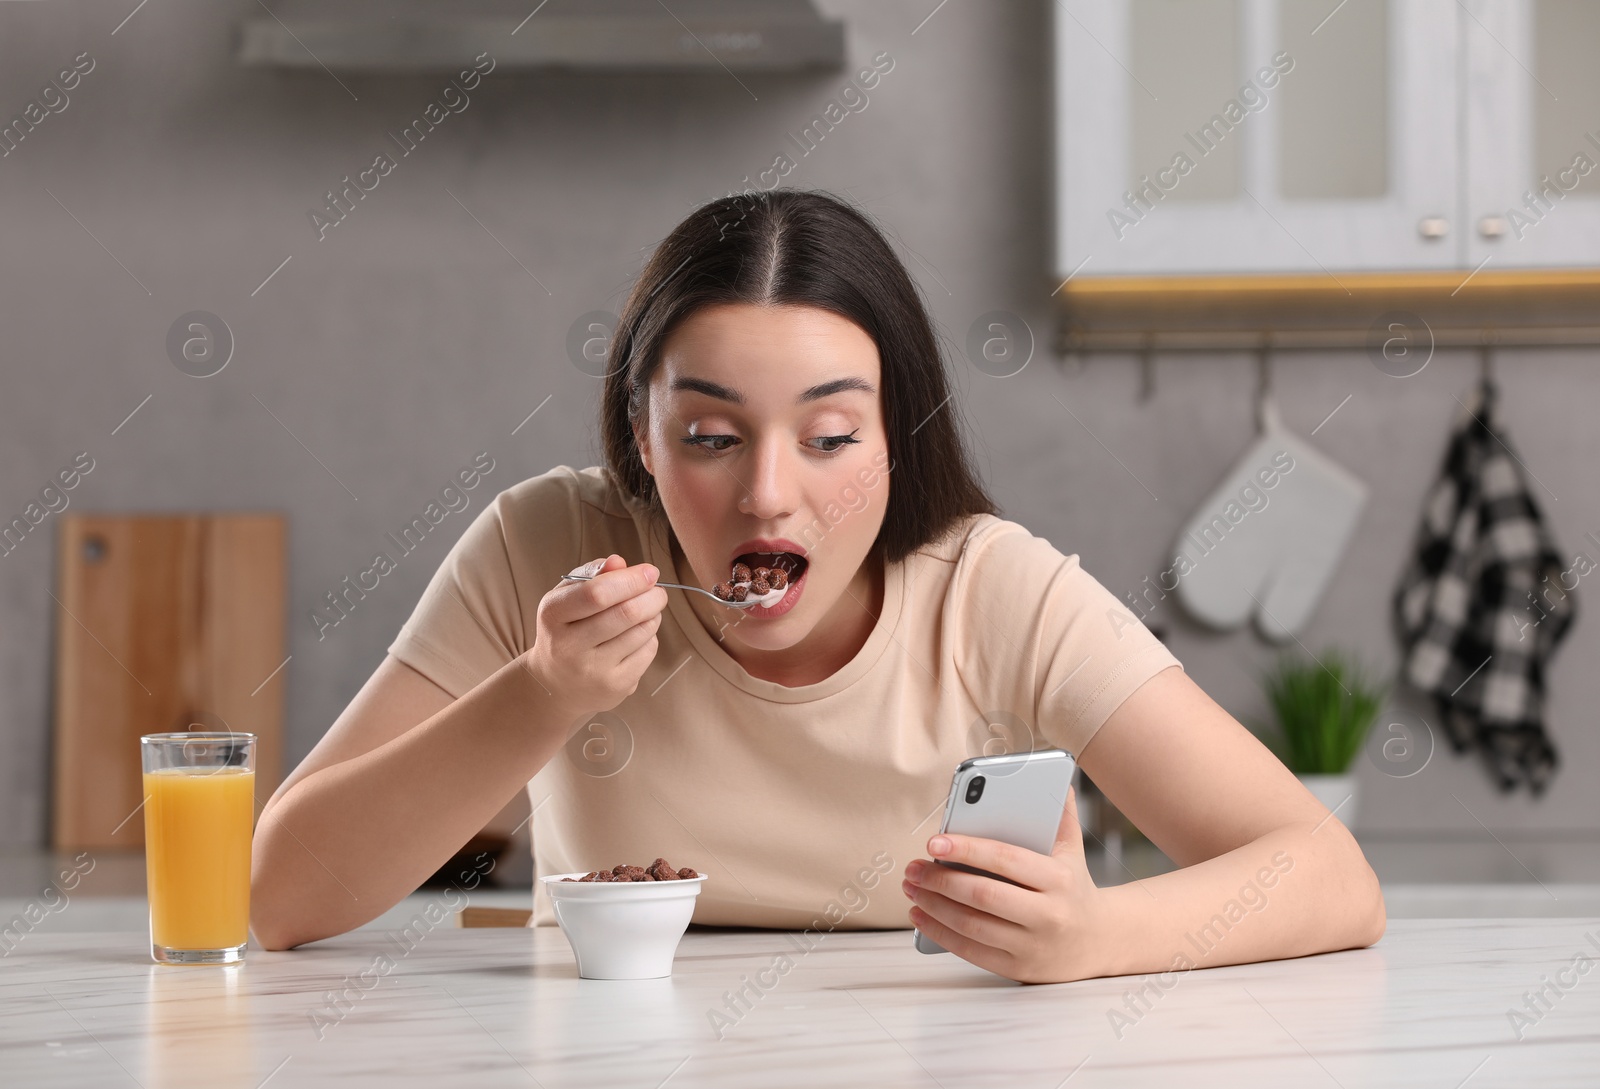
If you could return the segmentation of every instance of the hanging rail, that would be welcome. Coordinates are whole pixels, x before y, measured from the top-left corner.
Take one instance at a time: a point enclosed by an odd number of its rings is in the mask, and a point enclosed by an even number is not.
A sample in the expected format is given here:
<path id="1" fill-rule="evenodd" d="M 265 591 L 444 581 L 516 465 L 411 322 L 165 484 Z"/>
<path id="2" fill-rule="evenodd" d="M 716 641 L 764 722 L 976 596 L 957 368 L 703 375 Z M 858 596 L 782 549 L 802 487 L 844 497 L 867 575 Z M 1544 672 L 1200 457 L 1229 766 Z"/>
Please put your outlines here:
<path id="1" fill-rule="evenodd" d="M 1369 348 L 1390 334 L 1389 323 L 1399 320 L 1405 333 L 1436 348 L 1470 348 L 1491 344 L 1497 348 L 1600 346 L 1600 269 L 1491 271 L 1485 268 L 1471 274 L 1455 270 L 1443 272 L 1072 278 L 1057 289 L 1062 308 L 1054 345 L 1058 355 L 1097 351 L 1127 351 L 1147 358 L 1152 352 L 1257 350 L 1266 342 L 1273 351 Z"/>

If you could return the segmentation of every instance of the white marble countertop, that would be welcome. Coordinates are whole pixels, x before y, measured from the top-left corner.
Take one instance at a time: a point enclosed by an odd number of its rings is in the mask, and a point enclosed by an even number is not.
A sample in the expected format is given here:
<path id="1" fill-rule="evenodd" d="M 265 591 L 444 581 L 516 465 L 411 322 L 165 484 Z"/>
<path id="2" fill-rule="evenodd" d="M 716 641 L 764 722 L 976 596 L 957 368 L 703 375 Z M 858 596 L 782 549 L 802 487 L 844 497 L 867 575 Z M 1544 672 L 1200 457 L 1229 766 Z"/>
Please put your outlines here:
<path id="1" fill-rule="evenodd" d="M 569 947 L 557 929 L 435 929 L 404 943 L 394 931 L 363 930 L 282 954 L 252 949 L 239 969 L 154 965 L 142 933 L 36 933 L 0 960 L 0 1083 L 7 1085 L 272 1087 L 305 1086 L 768 1086 L 1005 1086 L 1017 1089 L 1105 1086 L 1505 1086 L 1595 1085 L 1600 1076 L 1600 973 L 1570 970 L 1581 953 L 1600 961 L 1600 919 L 1393 920 L 1382 942 L 1370 949 L 1150 978 L 1143 1005 L 1125 997 L 1146 980 L 1124 977 L 1042 986 L 1020 986 L 949 956 L 913 952 L 910 931 L 835 933 L 806 951 L 798 933 L 691 928 L 669 979 L 632 982 L 579 980 Z M 1516 1027 L 1509 1013 L 1564 968 L 1571 983 Z M 725 998 L 749 982 L 755 987 L 743 1010 Z"/>

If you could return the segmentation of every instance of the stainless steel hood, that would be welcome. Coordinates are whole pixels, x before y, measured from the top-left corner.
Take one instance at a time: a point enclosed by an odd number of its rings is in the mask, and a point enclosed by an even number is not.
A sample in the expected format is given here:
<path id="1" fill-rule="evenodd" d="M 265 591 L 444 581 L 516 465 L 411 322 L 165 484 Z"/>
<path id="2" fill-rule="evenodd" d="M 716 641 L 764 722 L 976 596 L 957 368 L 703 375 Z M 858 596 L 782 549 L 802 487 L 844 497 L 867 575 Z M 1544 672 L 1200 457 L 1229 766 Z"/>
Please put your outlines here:
<path id="1" fill-rule="evenodd" d="M 844 24 L 823 18 L 810 0 L 395 0 L 263 0 L 267 9 L 243 22 L 238 60 L 252 65 L 402 72 L 449 71 L 471 66 L 474 58 L 487 52 L 499 67 L 617 72 L 790 71 L 844 67 Z"/>

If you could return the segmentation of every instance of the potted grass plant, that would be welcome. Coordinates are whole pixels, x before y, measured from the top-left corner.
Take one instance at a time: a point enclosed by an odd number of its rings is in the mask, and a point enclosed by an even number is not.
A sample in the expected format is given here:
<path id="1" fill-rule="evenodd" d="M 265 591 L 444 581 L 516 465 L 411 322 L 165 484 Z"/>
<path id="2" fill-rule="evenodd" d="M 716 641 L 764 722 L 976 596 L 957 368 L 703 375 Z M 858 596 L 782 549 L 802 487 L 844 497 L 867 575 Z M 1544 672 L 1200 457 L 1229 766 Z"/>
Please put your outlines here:
<path id="1" fill-rule="evenodd" d="M 1353 826 L 1358 802 L 1358 785 L 1350 767 L 1362 747 L 1387 695 L 1387 685 L 1369 679 L 1351 658 L 1335 650 L 1325 652 L 1319 661 L 1290 655 L 1280 658 L 1272 669 L 1263 676 L 1262 685 L 1275 716 L 1280 757 L 1314 795 L 1348 827 Z"/>

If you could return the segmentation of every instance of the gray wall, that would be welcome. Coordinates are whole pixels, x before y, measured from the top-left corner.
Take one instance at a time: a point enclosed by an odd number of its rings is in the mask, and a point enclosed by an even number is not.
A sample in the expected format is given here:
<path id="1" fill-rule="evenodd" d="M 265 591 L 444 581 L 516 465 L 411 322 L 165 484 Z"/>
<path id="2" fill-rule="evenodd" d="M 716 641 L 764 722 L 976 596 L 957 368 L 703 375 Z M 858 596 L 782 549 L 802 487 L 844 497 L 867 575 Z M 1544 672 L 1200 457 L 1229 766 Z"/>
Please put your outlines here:
<path id="1" fill-rule="evenodd" d="M 366 679 L 444 553 L 493 491 L 559 463 L 595 464 L 597 383 L 567 361 L 567 329 L 585 311 L 617 308 L 651 246 L 696 204 L 752 182 L 845 81 L 844 74 L 746 80 L 758 99 L 722 73 L 683 78 L 488 74 L 464 113 L 451 117 L 320 242 L 307 216 L 340 177 L 365 167 L 444 84 L 442 77 L 342 77 L 357 101 L 324 72 L 241 69 L 230 60 L 237 22 L 260 7 L 236 3 L 149 4 L 111 36 L 126 11 L 82 3 L 0 4 L 0 113 L 20 110 L 49 75 L 86 49 L 97 62 L 64 109 L 0 162 L 0 312 L 4 319 L 5 395 L 0 402 L 0 512 L 8 520 L 81 449 L 99 464 L 71 497 L 78 511 L 282 509 L 291 522 L 287 758 L 298 761 Z M 1049 70 L 1045 4 L 950 2 L 918 29 L 934 1 L 827 3 L 848 20 L 852 71 L 885 49 L 896 61 L 860 114 L 853 114 L 784 180 L 852 196 L 889 228 L 958 359 L 960 399 L 984 473 L 1008 515 L 1050 539 L 1120 594 L 1159 570 L 1179 524 L 1250 439 L 1254 362 L 1243 357 L 1162 358 L 1154 400 L 1139 404 L 1137 367 L 1112 355 L 1065 368 L 1043 347 L 1020 375 L 997 380 L 959 361 L 968 325 L 989 309 L 1016 312 L 1049 344 Z M 1392 669 L 1387 601 L 1473 362 L 1444 353 L 1413 380 L 1386 379 L 1359 353 L 1281 357 L 1274 378 L 1285 420 L 1304 434 L 1351 394 L 1315 441 L 1372 485 L 1369 512 L 1304 643 L 1345 645 Z M 1477 764 L 1441 750 L 1422 774 L 1398 781 L 1362 762 L 1366 829 L 1482 834 L 1472 815 L 1496 830 L 1595 830 L 1600 814 L 1584 774 L 1600 764 L 1596 622 L 1585 615 L 1554 665 L 1550 724 L 1568 765 L 1545 800 L 1497 797 Z M 46 836 L 52 540 L 37 533 L 0 562 L 0 844 L 33 844 Z M 1600 526 L 1594 353 L 1504 354 L 1505 411 L 1525 461 L 1553 493 L 1540 493 L 1565 548 Z M 466 512 L 454 515 L 322 641 L 307 614 L 323 593 L 369 564 L 384 532 L 412 519 L 478 450 L 498 463 Z M 1253 677 L 1272 652 L 1250 634 L 1215 636 L 1189 626 L 1167 601 L 1159 617 L 1191 675 L 1237 716 L 1263 712 Z M 165 355 L 166 330 L 179 314 L 200 308 L 225 317 L 239 344 L 227 369 L 204 380 L 181 374 Z M 512 429 L 547 396 L 550 402 L 513 437 Z M 149 394 L 150 400 L 114 437 L 109 433 Z M 1072 404 L 1092 436 L 1050 394 Z"/>

